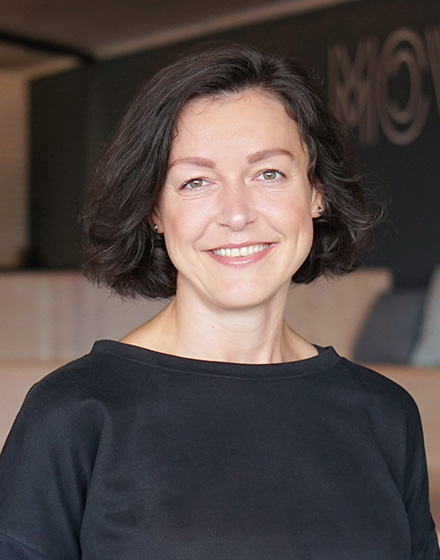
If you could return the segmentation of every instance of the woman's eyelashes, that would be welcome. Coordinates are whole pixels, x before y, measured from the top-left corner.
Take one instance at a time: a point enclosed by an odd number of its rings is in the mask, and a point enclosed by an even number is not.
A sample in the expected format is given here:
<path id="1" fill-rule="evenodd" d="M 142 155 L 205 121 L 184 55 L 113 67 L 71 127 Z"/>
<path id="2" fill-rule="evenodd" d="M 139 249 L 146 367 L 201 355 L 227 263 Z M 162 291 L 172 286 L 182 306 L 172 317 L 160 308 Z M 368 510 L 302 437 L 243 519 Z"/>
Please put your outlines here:
<path id="1" fill-rule="evenodd" d="M 185 189 L 190 190 L 194 190 L 202 188 L 209 184 L 209 181 L 201 177 L 195 177 L 188 180 L 181 184 L 180 189 L 181 190 Z"/>
<path id="2" fill-rule="evenodd" d="M 257 174 L 256 177 L 257 180 L 262 181 L 266 183 L 279 183 L 282 179 L 286 178 L 286 175 L 278 169 L 274 168 L 268 168 L 270 169 L 265 169 Z"/>
<path id="3" fill-rule="evenodd" d="M 266 184 L 277 184 L 286 178 L 286 174 L 276 168 L 268 168 L 262 170 L 258 172 L 253 176 L 253 180 Z M 193 178 L 186 180 L 180 185 L 179 190 L 199 190 L 208 186 L 213 182 L 208 179 L 201 177 L 193 177 Z"/>

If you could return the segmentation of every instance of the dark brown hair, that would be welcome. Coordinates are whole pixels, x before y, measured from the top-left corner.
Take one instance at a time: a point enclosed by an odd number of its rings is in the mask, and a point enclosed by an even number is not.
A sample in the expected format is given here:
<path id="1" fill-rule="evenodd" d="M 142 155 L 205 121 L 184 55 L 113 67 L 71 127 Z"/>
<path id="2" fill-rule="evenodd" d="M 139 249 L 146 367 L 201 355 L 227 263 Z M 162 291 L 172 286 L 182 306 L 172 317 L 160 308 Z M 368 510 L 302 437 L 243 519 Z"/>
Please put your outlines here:
<path id="1" fill-rule="evenodd" d="M 233 45 L 204 50 L 180 59 L 160 72 L 144 85 L 130 106 L 99 166 L 85 206 L 84 221 L 86 242 L 84 271 L 88 277 L 110 288 L 123 297 L 168 297 L 175 294 L 177 272 L 168 256 L 163 237 L 155 233 L 151 226 L 151 215 L 158 202 L 167 172 L 168 158 L 177 120 L 182 108 L 191 100 L 257 89 L 273 95 L 282 102 L 288 114 L 297 124 L 301 138 L 309 154 L 310 163 L 308 173 L 310 183 L 322 193 L 325 201 L 325 213 L 314 221 L 314 240 L 310 254 L 291 280 L 295 283 L 308 283 L 323 274 L 333 276 L 344 274 L 356 268 L 358 254 L 365 246 L 373 221 L 370 217 L 365 187 L 353 157 L 347 132 L 329 111 L 316 82 L 292 59 L 262 53 L 246 46 Z"/>

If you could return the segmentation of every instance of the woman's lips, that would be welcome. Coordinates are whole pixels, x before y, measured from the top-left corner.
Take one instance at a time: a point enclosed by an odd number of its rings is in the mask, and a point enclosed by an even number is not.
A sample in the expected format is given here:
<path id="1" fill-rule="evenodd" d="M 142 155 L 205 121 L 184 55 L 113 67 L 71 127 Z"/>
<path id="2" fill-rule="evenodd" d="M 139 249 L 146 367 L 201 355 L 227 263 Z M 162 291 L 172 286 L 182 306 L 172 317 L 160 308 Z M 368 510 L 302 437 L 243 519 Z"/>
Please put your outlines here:
<path id="1" fill-rule="evenodd" d="M 261 252 L 269 248 L 270 244 L 266 243 L 267 244 L 254 244 L 246 246 L 238 247 L 230 247 L 214 249 L 212 252 L 216 256 L 237 258 L 238 257 L 245 257 L 253 255 Z"/>
<path id="2" fill-rule="evenodd" d="M 223 264 L 233 266 L 247 265 L 258 261 L 263 258 L 274 245 L 271 243 L 253 243 L 253 244 L 231 247 L 220 247 L 209 252 L 212 258 Z"/>

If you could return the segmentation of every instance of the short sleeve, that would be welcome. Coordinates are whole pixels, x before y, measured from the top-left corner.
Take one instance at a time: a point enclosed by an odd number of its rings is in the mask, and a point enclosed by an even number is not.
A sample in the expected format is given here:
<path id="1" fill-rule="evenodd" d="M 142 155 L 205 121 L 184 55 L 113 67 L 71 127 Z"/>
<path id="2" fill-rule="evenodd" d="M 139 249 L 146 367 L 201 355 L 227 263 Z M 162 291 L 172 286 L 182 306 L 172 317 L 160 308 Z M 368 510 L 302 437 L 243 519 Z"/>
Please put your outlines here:
<path id="1" fill-rule="evenodd" d="M 31 389 L 17 417 L 0 457 L 0 557 L 10 560 L 76 560 L 80 558 L 79 534 L 87 490 L 91 477 L 99 440 L 100 426 L 96 403 L 90 400 L 72 398 L 69 394 L 69 388 L 56 387 L 51 381 L 44 380 Z"/>

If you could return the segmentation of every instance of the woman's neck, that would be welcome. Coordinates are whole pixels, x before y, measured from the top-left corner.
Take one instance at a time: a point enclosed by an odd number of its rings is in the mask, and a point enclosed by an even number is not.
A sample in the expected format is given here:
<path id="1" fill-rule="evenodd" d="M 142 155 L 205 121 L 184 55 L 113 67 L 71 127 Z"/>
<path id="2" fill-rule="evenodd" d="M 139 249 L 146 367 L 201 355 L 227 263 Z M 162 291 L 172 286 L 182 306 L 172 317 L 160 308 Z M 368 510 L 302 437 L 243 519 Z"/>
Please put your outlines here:
<path id="1" fill-rule="evenodd" d="M 284 301 L 275 302 L 250 309 L 231 310 L 227 309 L 213 309 L 200 302 L 190 302 L 177 297 L 155 317 L 122 339 L 121 341 L 164 353 L 201 360 L 242 363 L 279 363 L 308 358 L 317 354 L 316 349 L 291 329 L 284 320 Z"/>

